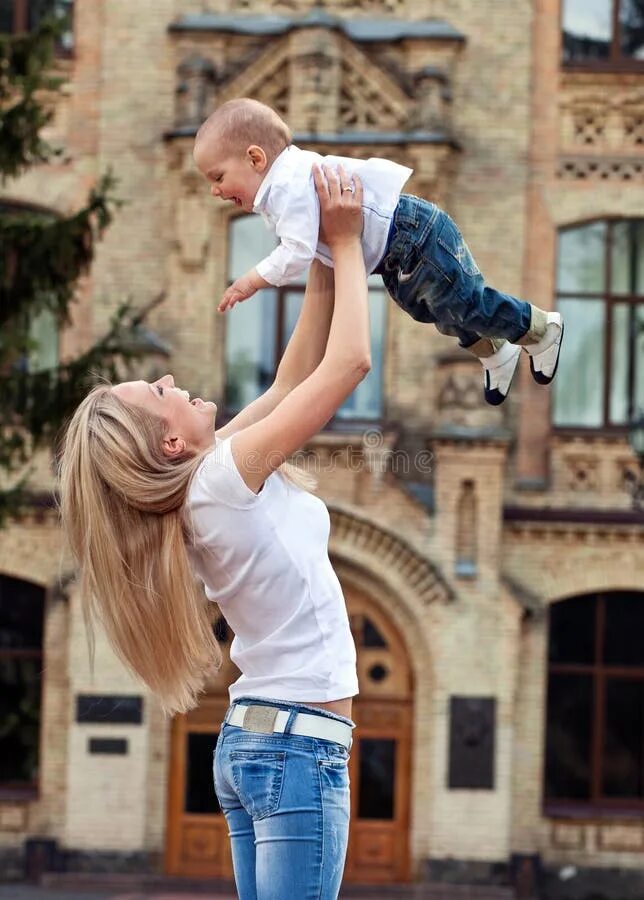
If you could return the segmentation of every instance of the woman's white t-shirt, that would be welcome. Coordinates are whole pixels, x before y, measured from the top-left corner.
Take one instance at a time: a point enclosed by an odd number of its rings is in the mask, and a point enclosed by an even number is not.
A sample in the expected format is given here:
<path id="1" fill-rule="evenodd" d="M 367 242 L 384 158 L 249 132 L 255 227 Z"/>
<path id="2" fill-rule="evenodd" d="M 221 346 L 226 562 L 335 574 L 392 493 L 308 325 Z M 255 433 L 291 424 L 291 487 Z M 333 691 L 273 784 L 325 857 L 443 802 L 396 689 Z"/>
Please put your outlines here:
<path id="1" fill-rule="evenodd" d="M 341 586 L 328 558 L 329 516 L 323 500 L 291 484 L 277 472 L 269 476 L 257 495 L 245 483 L 234 462 L 230 438 L 218 441 L 195 474 L 186 500 L 187 522 L 194 530 L 194 545 L 188 547 L 195 572 L 204 582 L 207 597 L 218 604 L 234 635 L 230 656 L 243 674 L 230 688 L 230 701 L 247 696 L 297 701 L 325 702 L 353 696 L 358 692 L 356 654 Z"/>

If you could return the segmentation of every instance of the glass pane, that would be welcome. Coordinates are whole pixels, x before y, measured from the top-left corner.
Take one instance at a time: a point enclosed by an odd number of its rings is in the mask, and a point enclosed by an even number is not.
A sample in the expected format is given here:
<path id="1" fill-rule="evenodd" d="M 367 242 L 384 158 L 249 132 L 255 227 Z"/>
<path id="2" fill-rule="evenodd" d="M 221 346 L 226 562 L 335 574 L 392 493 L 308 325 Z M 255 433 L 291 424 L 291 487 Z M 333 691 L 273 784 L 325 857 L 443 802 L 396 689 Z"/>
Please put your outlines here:
<path id="1" fill-rule="evenodd" d="M 611 424 L 619 425 L 626 424 L 629 418 L 629 371 L 630 349 L 630 305 L 621 303 L 613 305 L 611 360 L 612 367 L 610 383 L 609 412 Z"/>
<path id="2" fill-rule="evenodd" d="M 379 276 L 369 276 L 369 303 L 371 342 L 371 370 L 336 413 L 338 419 L 379 419 L 382 414 L 382 405 L 383 373 L 386 313 L 388 299 Z"/>
<path id="3" fill-rule="evenodd" d="M 0 33 L 12 33 L 14 26 L 14 0 L 0 0 Z"/>
<path id="4" fill-rule="evenodd" d="M 277 298 L 275 289 L 259 291 L 249 302 L 239 304 L 227 315 L 226 348 L 226 377 L 225 404 L 228 410 L 237 411 L 255 399 L 271 385 L 274 375 L 275 365 L 277 314 Z"/>
<path id="5" fill-rule="evenodd" d="M 627 220 L 614 223 L 612 227 L 611 268 L 611 288 L 613 293 L 644 294 L 644 223 L 640 220 Z"/>
<path id="6" fill-rule="evenodd" d="M 644 59 L 644 0 L 621 0 L 620 4 L 621 46 L 621 51 L 623 55 L 639 60 Z"/>
<path id="7" fill-rule="evenodd" d="M 251 269 L 277 246 L 277 240 L 273 232 L 268 229 L 262 219 L 254 214 L 233 219 L 229 228 L 229 280 L 233 281 Z M 252 302 L 261 302 L 259 297 L 255 296 Z"/>
<path id="8" fill-rule="evenodd" d="M 605 622 L 603 659 L 606 665 L 644 666 L 644 592 L 612 592 L 606 595 L 605 606 Z"/>
<path id="9" fill-rule="evenodd" d="M 565 62 L 584 60 L 603 59 L 609 57 L 612 34 L 612 0 L 563 0 L 563 58 Z"/>
<path id="10" fill-rule="evenodd" d="M 359 754 L 359 790 L 358 817 L 364 819 L 390 820 L 394 818 L 395 775 L 396 742 L 392 739 L 365 739 L 360 739 Z"/>
<path id="11" fill-rule="evenodd" d="M 211 814 L 218 814 L 221 810 L 214 789 L 214 778 L 213 773 L 214 753 L 217 741 L 218 735 L 214 733 L 198 733 L 192 732 L 187 734 L 187 748 L 185 781 L 186 787 L 185 794 L 184 811 L 188 813 Z"/>
<path id="12" fill-rule="evenodd" d="M 40 652 L 42 648 L 45 592 L 40 586 L 24 581 L 6 576 L 0 576 L 0 649 L 33 649 Z"/>
<path id="13" fill-rule="evenodd" d="M 42 658 L 17 659 L 0 658 L 0 783 L 34 783 L 38 778 Z"/>
<path id="14" fill-rule="evenodd" d="M 558 306 L 566 323 L 566 338 L 562 346 L 558 375 L 554 382 L 553 423 L 558 426 L 599 427 L 603 425 L 604 373 L 605 369 L 604 352 L 605 308 L 603 301 L 584 299 L 559 299 Z"/>
<path id="15" fill-rule="evenodd" d="M 610 423 L 621 425 L 627 424 L 638 410 L 644 411 L 644 304 L 615 304 L 613 308 L 612 361 L 612 370 L 610 392 Z M 631 360 L 633 368 L 632 374 L 633 382 L 631 387 Z"/>
<path id="16" fill-rule="evenodd" d="M 602 761 L 602 777 L 603 795 L 610 797 L 633 798 L 641 799 L 644 795 L 643 786 L 644 764 L 644 681 L 628 681 L 624 679 L 606 679 L 606 696 L 604 749 Z"/>
<path id="17" fill-rule="evenodd" d="M 644 304 L 636 306 L 636 337 L 634 353 L 635 370 L 634 401 L 634 411 L 638 410 L 644 414 Z"/>
<path id="18" fill-rule="evenodd" d="M 282 340 L 282 353 L 293 332 L 302 307 L 304 295 L 303 291 L 285 291 L 283 297 L 283 317 Z"/>
<path id="19" fill-rule="evenodd" d="M 29 334 L 34 346 L 29 355 L 29 371 L 38 372 L 55 368 L 58 364 L 58 326 L 56 317 L 51 310 L 42 310 L 31 323 Z"/>
<path id="20" fill-rule="evenodd" d="M 607 227 L 605 222 L 595 222 L 578 228 L 562 230 L 559 235 L 558 245 L 557 288 L 559 292 L 590 293 L 605 293 L 605 246 Z"/>
<path id="21" fill-rule="evenodd" d="M 545 795 L 549 799 L 586 800 L 590 798 L 591 780 L 590 762 L 593 685 L 592 676 L 550 673 L 548 684 Z"/>
<path id="22" fill-rule="evenodd" d="M 361 645 L 365 648 L 386 648 L 387 644 L 379 630 L 369 618 L 365 617 L 363 621 L 362 636 L 362 640 Z"/>
<path id="23" fill-rule="evenodd" d="M 592 594 L 573 598 L 551 604 L 549 608 L 549 635 L 548 656 L 550 663 L 564 663 L 593 664 L 595 660 L 596 609 L 597 597 Z"/>

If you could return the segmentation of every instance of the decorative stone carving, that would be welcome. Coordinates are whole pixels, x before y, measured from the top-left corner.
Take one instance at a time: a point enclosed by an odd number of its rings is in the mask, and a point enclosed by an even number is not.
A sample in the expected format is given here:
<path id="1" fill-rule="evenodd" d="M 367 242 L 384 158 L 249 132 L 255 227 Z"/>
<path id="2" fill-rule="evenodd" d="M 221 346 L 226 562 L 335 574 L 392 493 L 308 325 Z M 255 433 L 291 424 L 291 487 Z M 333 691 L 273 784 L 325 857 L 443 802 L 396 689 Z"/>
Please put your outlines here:
<path id="1" fill-rule="evenodd" d="M 503 413 L 501 407 L 493 407 L 485 403 L 483 392 L 483 381 L 481 365 L 475 358 L 468 355 L 466 351 L 461 351 L 455 354 L 443 357 L 439 362 L 437 377 L 438 386 L 437 405 L 437 430 L 465 429 L 478 432 L 503 427 Z"/>
<path id="2" fill-rule="evenodd" d="M 435 67 L 426 67 L 418 72 L 415 79 L 417 105 L 414 116 L 413 123 L 414 127 L 431 131 L 446 131 L 448 116 L 447 107 L 451 99 L 447 76 L 444 71 Z"/>
<path id="3" fill-rule="evenodd" d="M 571 455 L 566 458 L 565 462 L 567 471 L 566 484 L 566 488 L 571 491 L 577 492 L 582 491 L 597 491 L 599 487 L 598 475 L 599 465 L 599 460 L 591 456 L 583 455 Z"/>
<path id="4" fill-rule="evenodd" d="M 411 113 L 411 101 L 389 76 L 381 70 L 360 50 L 348 41 L 342 41 L 342 75 L 339 104 L 339 129 L 361 131 L 367 130 L 388 131 L 397 131 L 405 129 Z"/>
<path id="5" fill-rule="evenodd" d="M 588 180 L 595 179 L 620 182 L 641 180 L 644 175 L 644 159 L 584 157 L 561 157 L 556 175 L 563 180 Z"/>
<path id="6" fill-rule="evenodd" d="M 177 81 L 175 107 L 175 127 L 198 126 L 206 117 L 214 106 L 216 87 L 216 72 L 215 67 L 211 60 L 197 54 L 193 54 L 184 60 L 177 68 Z"/>
<path id="7" fill-rule="evenodd" d="M 210 237 L 208 209 L 206 205 L 208 198 L 198 177 L 192 174 L 182 178 L 183 190 L 178 199 L 176 207 L 175 224 L 176 241 L 182 263 L 187 267 L 193 268 L 203 265 Z"/>

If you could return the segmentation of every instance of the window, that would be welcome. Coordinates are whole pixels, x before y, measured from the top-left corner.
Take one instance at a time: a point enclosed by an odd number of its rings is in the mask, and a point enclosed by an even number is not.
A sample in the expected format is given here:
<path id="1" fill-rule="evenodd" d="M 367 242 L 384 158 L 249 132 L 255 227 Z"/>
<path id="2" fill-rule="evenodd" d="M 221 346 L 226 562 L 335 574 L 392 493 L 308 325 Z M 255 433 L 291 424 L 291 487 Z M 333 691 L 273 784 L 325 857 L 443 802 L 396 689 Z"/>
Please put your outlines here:
<path id="1" fill-rule="evenodd" d="M 644 0 L 562 0 L 562 47 L 564 64 L 609 68 L 633 67 L 644 62 Z"/>
<path id="2" fill-rule="evenodd" d="M 558 244 L 557 305 L 566 322 L 566 333 L 557 378 L 554 383 L 554 424 L 559 427 L 624 429 L 636 410 L 644 405 L 644 220 L 613 220 L 593 222 L 561 231 Z"/>
<path id="3" fill-rule="evenodd" d="M 548 807 L 580 805 L 606 808 L 633 807 L 644 810 L 644 642 L 640 639 L 644 625 L 644 592 L 611 592 L 580 596 L 554 604 L 550 610 L 549 625 L 547 722 L 545 773 L 545 800 Z"/>
<path id="4" fill-rule="evenodd" d="M 70 24 L 74 0 L 0 0 L 0 33 L 17 33 L 35 29 L 43 18 L 52 14 L 59 16 L 69 16 Z M 61 37 L 58 49 L 63 52 L 69 52 L 73 47 L 73 35 L 71 27 Z"/>
<path id="5" fill-rule="evenodd" d="M 226 373 L 225 404 L 227 412 L 234 414 L 256 398 L 271 385 L 280 358 L 295 326 L 302 304 L 306 280 L 304 275 L 299 283 L 261 290 L 249 301 L 238 304 L 226 318 L 226 347 L 225 351 Z M 370 373 L 336 413 L 336 420 L 378 420 L 382 413 L 382 369 L 384 349 L 386 306 L 385 291 L 379 276 L 370 276 L 369 300 L 372 347 L 372 367 Z M 276 240 L 257 216 L 244 216 L 233 219 L 230 229 L 229 282 L 247 271 L 276 246 Z"/>
<path id="6" fill-rule="evenodd" d="M 42 309 L 29 321 L 28 337 L 30 344 L 28 352 L 16 361 L 16 365 L 31 372 L 37 372 L 56 368 L 59 363 L 59 331 L 57 319 L 55 313 L 48 309 Z M 0 201 L 0 215 L 20 215 L 25 212 L 33 214 L 34 209 Z M 44 217 L 51 217 L 52 214 L 46 211 L 35 210 Z"/>
<path id="7" fill-rule="evenodd" d="M 43 625 L 45 596 L 43 589 L 31 583 L 0 575 L 0 793 L 34 791 L 38 784 L 40 717 Z"/>

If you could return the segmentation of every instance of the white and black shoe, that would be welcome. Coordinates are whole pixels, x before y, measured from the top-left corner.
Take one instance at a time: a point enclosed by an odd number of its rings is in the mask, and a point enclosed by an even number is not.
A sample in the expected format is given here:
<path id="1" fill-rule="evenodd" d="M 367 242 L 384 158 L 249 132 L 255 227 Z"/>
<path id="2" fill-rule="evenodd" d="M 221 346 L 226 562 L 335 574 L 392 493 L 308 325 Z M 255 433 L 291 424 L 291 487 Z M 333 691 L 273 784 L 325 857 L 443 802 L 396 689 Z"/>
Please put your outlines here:
<path id="1" fill-rule="evenodd" d="M 487 403 L 496 406 L 502 404 L 508 393 L 521 352 L 521 348 L 506 341 L 501 346 L 495 353 L 487 357 L 479 357 L 485 371 L 484 395 Z"/>
<path id="2" fill-rule="evenodd" d="M 555 376 L 557 370 L 564 330 L 564 325 L 560 312 L 548 312 L 546 330 L 545 334 L 538 343 L 523 346 L 530 357 L 530 367 L 533 379 L 539 384 L 546 385 L 551 383 Z"/>

